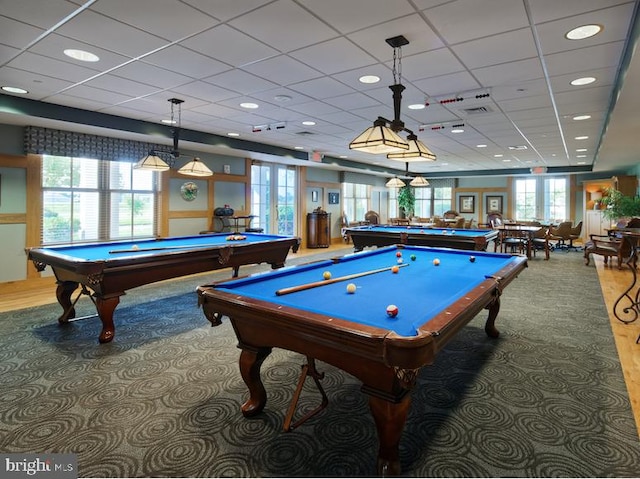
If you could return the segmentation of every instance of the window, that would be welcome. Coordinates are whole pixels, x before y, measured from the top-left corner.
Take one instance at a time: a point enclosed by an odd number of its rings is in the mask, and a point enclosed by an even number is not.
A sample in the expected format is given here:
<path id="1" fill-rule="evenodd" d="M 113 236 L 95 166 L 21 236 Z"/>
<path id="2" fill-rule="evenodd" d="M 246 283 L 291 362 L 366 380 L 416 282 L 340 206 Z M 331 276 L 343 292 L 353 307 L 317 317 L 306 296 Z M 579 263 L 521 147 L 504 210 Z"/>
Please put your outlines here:
<path id="1" fill-rule="evenodd" d="M 433 216 L 442 216 L 444 213 L 452 208 L 452 187 L 433 187 Z"/>
<path id="2" fill-rule="evenodd" d="M 156 233 L 156 193 L 154 172 L 132 169 L 133 163 L 103 161 L 94 159 L 51 156 L 42 156 L 42 244 L 69 243 L 116 240 L 151 237 Z"/>
<path id="3" fill-rule="evenodd" d="M 432 188 L 428 187 L 420 187 L 418 188 L 414 188 L 415 204 L 415 208 L 414 215 L 418 217 L 426 218 L 431 217 L 432 193 Z"/>
<path id="4" fill-rule="evenodd" d="M 522 221 L 532 221 L 538 216 L 536 213 L 536 184 L 537 182 L 535 178 L 531 178 L 527 179 L 520 179 L 516 180 L 515 185 L 516 189 L 515 194 L 515 219 Z"/>
<path id="5" fill-rule="evenodd" d="M 547 222 L 556 220 L 561 221 L 568 218 L 568 190 L 566 177 L 533 177 L 535 178 L 517 179 L 515 182 L 515 219 L 523 221 L 531 221 L 535 220 Z"/>
<path id="6" fill-rule="evenodd" d="M 344 211 L 349 221 L 363 221 L 369 205 L 369 188 L 367 185 L 351 183 L 343 183 L 343 199 Z"/>

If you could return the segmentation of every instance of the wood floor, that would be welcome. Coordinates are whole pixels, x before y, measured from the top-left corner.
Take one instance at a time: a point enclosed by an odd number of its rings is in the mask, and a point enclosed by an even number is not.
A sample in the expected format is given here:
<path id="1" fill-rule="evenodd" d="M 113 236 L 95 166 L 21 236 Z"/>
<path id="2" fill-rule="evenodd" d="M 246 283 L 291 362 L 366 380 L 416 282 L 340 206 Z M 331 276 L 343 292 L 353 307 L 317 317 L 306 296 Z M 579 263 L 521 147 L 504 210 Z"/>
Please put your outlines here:
<path id="1" fill-rule="evenodd" d="M 631 283 L 632 275 L 626 266 L 621 272 L 614 266 L 605 266 L 600 256 L 596 257 L 595 261 L 605 302 L 608 310 L 612 333 L 615 341 L 637 427 L 640 435 L 640 344 L 635 344 L 640 332 L 640 319 L 630 324 L 625 324 L 616 319 L 613 313 L 613 305 L 622 292 L 626 290 Z M 51 276 L 32 282 L 15 282 L 0 284 L 0 312 L 10 311 L 26 307 L 56 303 L 54 280 Z M 348 245 L 341 244 L 332 246 L 329 251 L 335 250 L 337 255 L 349 253 L 353 249 Z M 301 248 L 299 252 L 289 256 L 300 257 L 327 251 L 327 250 L 309 249 Z M 570 254 L 582 254 L 580 253 L 566 253 Z"/>

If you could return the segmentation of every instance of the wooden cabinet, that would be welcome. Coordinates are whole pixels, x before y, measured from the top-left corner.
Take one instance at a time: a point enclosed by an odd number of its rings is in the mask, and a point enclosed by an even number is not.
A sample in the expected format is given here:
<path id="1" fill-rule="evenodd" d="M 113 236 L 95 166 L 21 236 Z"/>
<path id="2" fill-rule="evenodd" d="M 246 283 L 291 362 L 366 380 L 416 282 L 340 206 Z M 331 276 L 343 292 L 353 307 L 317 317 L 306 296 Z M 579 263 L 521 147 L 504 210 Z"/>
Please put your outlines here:
<path id="1" fill-rule="evenodd" d="M 588 240 L 590 234 L 605 235 L 607 234 L 607 229 L 611 228 L 611 221 L 605 218 L 601 210 L 586 210 L 584 221 L 584 238 Z"/>
<path id="2" fill-rule="evenodd" d="M 331 214 L 324 212 L 307 213 L 307 248 L 326 248 L 330 246 L 331 236 L 330 234 Z"/>

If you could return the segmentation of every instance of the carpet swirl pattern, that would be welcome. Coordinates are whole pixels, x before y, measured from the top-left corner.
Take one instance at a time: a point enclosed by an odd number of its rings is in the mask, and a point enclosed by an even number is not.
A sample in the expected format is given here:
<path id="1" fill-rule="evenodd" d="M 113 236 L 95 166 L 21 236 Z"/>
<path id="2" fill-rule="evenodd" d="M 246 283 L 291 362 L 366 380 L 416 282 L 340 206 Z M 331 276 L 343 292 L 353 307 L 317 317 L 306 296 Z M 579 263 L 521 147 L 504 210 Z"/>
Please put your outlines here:
<path id="1" fill-rule="evenodd" d="M 331 366 L 318 362 L 330 403 L 325 411 L 291 433 L 282 432 L 282 423 L 305 357 L 276 348 L 261 367 L 268 398 L 266 410 L 255 418 L 245 419 L 239 409 L 247 390 L 240 376 L 235 335 L 226 317 L 221 326 L 212 329 L 197 306 L 195 286 L 230 275 L 225 271 L 147 286 L 128 292 L 115 312 L 116 336 L 113 342 L 100 346 L 96 339 L 100 328 L 98 318 L 58 326 L 56 319 L 60 312 L 57 304 L 0 314 L 0 450 L 7 452 L 56 452 L 77 454 L 80 477 L 237 477 L 372 476 L 375 472 L 377 433 L 358 380 Z M 420 371 L 400 449 L 403 474 L 418 477 L 632 477 L 640 476 L 640 445 L 595 269 L 583 266 L 581 254 L 554 252 L 550 261 L 535 260 L 504 292 L 497 325 L 502 334 L 498 340 L 488 338 L 483 331 L 485 312 L 471 322 L 440 354 L 434 365 Z M 320 397 L 310 381 L 303 391 L 298 416 L 315 407 Z M 94 312 L 87 299 L 78 314 Z M 265 269 L 258 266 L 241 269 L 241 274 Z M 314 260 L 307 256 L 288 263 Z"/>

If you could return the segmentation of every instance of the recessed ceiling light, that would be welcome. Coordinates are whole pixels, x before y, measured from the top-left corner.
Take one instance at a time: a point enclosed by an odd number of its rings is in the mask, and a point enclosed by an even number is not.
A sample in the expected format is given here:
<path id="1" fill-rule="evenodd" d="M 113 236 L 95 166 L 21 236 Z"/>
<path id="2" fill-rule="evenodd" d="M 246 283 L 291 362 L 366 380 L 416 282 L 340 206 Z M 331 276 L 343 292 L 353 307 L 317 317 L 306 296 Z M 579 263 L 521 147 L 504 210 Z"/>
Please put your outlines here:
<path id="1" fill-rule="evenodd" d="M 581 149 L 576 149 L 576 152 L 585 152 L 589 150 L 586 148 L 579 148 Z"/>
<path id="2" fill-rule="evenodd" d="M 287 102 L 293 99 L 292 98 L 292 97 L 288 95 L 280 94 L 282 95 L 276 95 L 273 99 L 279 102 Z"/>
<path id="3" fill-rule="evenodd" d="M 587 163 L 584 161 L 580 161 L 576 163 L 579 165 L 583 165 Z"/>
<path id="4" fill-rule="evenodd" d="M 300 146 L 295 146 L 294 149 L 299 150 L 301 150 L 305 148 L 301 146 Z"/>
<path id="5" fill-rule="evenodd" d="M 586 120 L 591 118 L 591 115 L 577 115 L 579 116 L 574 116 L 572 119 L 577 121 Z"/>
<path id="6" fill-rule="evenodd" d="M 359 78 L 359 82 L 366 84 L 371 84 L 376 83 L 380 81 L 380 77 L 373 75 L 364 75 Z"/>
<path id="7" fill-rule="evenodd" d="M 475 146 L 478 148 L 485 148 L 488 146 L 485 144 L 479 144 Z"/>
<path id="8" fill-rule="evenodd" d="M 239 137 L 240 135 L 239 133 L 233 132 L 229 132 L 228 131 L 227 136 L 234 137 Z"/>
<path id="9" fill-rule="evenodd" d="M 601 25 L 593 24 L 583 25 L 573 29 L 566 33 L 565 36 L 567 39 L 574 40 L 579 40 L 588 38 L 593 36 L 601 32 L 605 28 Z"/>
<path id="10" fill-rule="evenodd" d="M 576 155 L 577 158 L 585 158 L 588 156 L 586 155 L 582 154 L 580 155 Z"/>
<path id="11" fill-rule="evenodd" d="M 312 121 L 303 121 L 302 124 L 307 126 L 311 126 L 316 125 L 316 122 Z"/>
<path id="12" fill-rule="evenodd" d="M 86 51 L 75 49 L 67 49 L 63 51 L 65 55 L 76 60 L 87 62 L 99 62 L 99 57 L 92 53 Z"/>
<path id="13" fill-rule="evenodd" d="M 457 128 L 459 129 L 453 129 L 452 128 L 451 133 L 457 134 L 458 133 L 463 133 L 464 131 L 464 129 L 463 129 Z"/>
<path id="14" fill-rule="evenodd" d="M 494 154 L 495 159 L 496 158 L 500 158 L 503 157 L 503 154 Z"/>
<path id="15" fill-rule="evenodd" d="M 578 78 L 571 81 L 570 84 L 574 86 L 581 86 L 590 84 L 596 81 L 596 77 L 580 77 L 582 78 Z"/>
<path id="16" fill-rule="evenodd" d="M 256 109 L 260 106 L 258 104 L 250 102 L 244 102 L 239 105 L 243 108 L 250 109 Z"/>
<path id="17" fill-rule="evenodd" d="M 26 90 L 18 87 L 8 86 L 2 86 L 1 88 L 2 90 L 10 93 L 21 94 L 26 94 L 29 92 Z"/>
<path id="18" fill-rule="evenodd" d="M 511 159 L 504 159 L 501 161 L 506 162 L 511 162 Z"/>
<path id="19" fill-rule="evenodd" d="M 579 136 L 575 137 L 575 140 L 585 140 L 589 138 L 589 136 Z"/>
<path id="20" fill-rule="evenodd" d="M 164 119 L 160 122 L 167 124 L 175 124 L 178 122 L 175 120 L 168 119 Z"/>
<path id="21" fill-rule="evenodd" d="M 418 110 L 426 108 L 424 103 L 418 103 L 416 104 L 412 104 L 408 105 L 408 109 L 414 110 Z"/>

